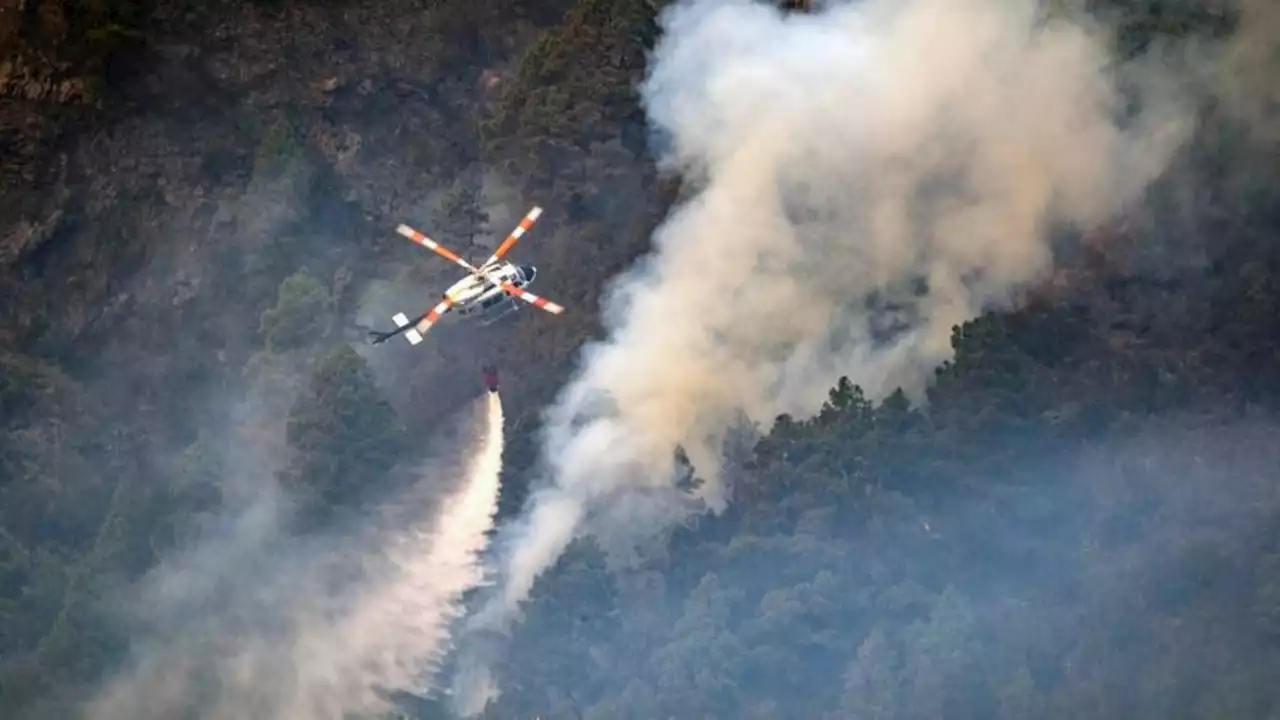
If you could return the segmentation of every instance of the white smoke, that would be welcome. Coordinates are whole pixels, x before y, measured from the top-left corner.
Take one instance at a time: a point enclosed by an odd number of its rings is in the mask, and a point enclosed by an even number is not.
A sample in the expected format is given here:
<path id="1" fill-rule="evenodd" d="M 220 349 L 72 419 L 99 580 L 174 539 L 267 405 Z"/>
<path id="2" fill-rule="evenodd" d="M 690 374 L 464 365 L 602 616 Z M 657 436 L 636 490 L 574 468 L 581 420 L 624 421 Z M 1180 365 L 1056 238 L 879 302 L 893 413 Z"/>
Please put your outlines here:
<path id="1" fill-rule="evenodd" d="M 385 551 L 397 571 L 382 584 L 366 587 L 359 602 L 335 628 L 299 638 L 294 657 L 305 687 L 279 717 L 340 718 L 351 712 L 375 713 L 390 710 L 382 694 L 389 690 L 424 693 L 431 689 L 427 681 L 445 652 L 448 625 L 461 614 L 461 596 L 485 580 L 479 556 L 484 551 L 497 507 L 503 445 L 503 414 L 499 395 L 488 394 L 486 421 L 477 445 L 469 454 L 472 459 L 466 478 L 456 493 L 445 499 L 434 532 L 420 527 L 401 536 Z"/>
<path id="2" fill-rule="evenodd" d="M 699 496 L 715 511 L 729 499 L 719 475 L 721 441 L 741 416 L 765 427 L 781 412 L 805 417 L 818 409 L 837 378 L 845 374 L 875 399 L 900 386 L 915 394 L 949 353 L 952 327 L 1002 304 L 1052 268 L 1049 232 L 1055 224 L 1089 228 L 1110 219 L 1156 178 L 1188 135 L 1191 115 L 1172 90 L 1173 71 L 1154 61 L 1117 65 L 1106 33 L 1083 18 L 1046 18 L 1033 0 L 867 0 L 789 16 L 755 0 L 691 0 L 667 8 L 642 94 L 650 124 L 667 145 L 661 161 L 698 184 L 698 193 L 674 211 L 655 236 L 653 254 L 614 284 L 606 312 L 609 338 L 586 349 L 582 371 L 551 410 L 544 450 L 553 484 L 533 496 L 527 514 L 509 530 L 502 591 L 472 620 L 472 628 L 504 628 L 536 579 L 580 532 L 615 535 L 633 528 L 589 524 L 588 517 L 673 484 L 675 449 L 683 448 L 704 481 Z M 474 712 L 483 701 L 484 659 L 464 658 L 467 679 L 455 688 L 461 711 Z M 670 513 L 683 513 L 673 490 Z"/>
<path id="3" fill-rule="evenodd" d="M 181 594 L 195 592 L 201 597 L 169 599 L 189 612 L 189 625 L 143 652 L 135 668 L 110 684 L 87 710 L 91 720 L 135 719 L 187 716 L 206 718 L 342 718 L 354 713 L 378 713 L 392 710 L 389 692 L 426 693 L 447 645 L 449 624 L 460 615 L 462 595 L 484 581 L 481 559 L 497 508 L 503 446 L 503 411 L 497 394 L 489 395 L 475 447 L 467 449 L 465 480 L 442 503 L 434 522 L 418 511 L 408 529 L 397 532 L 371 552 L 360 552 L 351 538 L 304 551 L 282 542 L 259 544 L 257 563 L 212 546 L 197 557 L 223 554 L 239 574 L 214 580 L 235 585 L 222 607 L 191 607 L 214 592 L 186 574 L 169 576 L 156 587 Z M 344 584 L 344 576 L 356 576 L 353 596 L 327 586 Z M 426 502 L 415 489 L 392 510 Z M 307 558 L 313 567 L 300 570 L 294 565 Z M 164 640 L 179 641 L 164 649 Z"/>
<path id="4" fill-rule="evenodd" d="M 1218 95 L 1236 116 L 1243 121 L 1255 140 L 1265 146 L 1273 146 L 1280 142 L 1280 51 L 1280 5 L 1270 0 L 1238 0 L 1239 26 L 1226 51 L 1224 61 L 1213 66 L 1219 71 L 1210 81 L 1218 91 Z"/>

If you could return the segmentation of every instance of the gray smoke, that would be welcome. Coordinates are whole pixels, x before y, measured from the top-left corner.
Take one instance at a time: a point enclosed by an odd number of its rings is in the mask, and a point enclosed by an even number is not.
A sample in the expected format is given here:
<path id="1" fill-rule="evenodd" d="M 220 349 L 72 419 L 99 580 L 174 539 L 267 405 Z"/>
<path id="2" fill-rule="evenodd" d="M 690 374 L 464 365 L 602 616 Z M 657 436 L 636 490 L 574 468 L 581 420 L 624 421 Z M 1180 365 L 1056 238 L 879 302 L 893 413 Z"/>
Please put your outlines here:
<path id="1" fill-rule="evenodd" d="M 86 710 L 88 720 L 171 718 L 340 718 L 391 711 L 390 691 L 427 693 L 447 645 L 449 625 L 461 614 L 461 596 L 484 581 L 481 560 L 497 508 L 503 445 L 503 414 L 499 397 L 488 394 L 477 409 L 481 416 L 472 447 L 465 448 L 461 482 L 433 508 L 433 484 L 426 479 L 384 507 L 382 516 L 394 521 L 367 534 L 352 532 L 305 538 L 283 534 L 277 502 L 262 500 L 236 518 L 226 530 L 158 568 L 143 589 L 140 603 L 147 608 L 149 633 L 136 645 L 134 663 L 107 684 Z M 447 472 L 449 463 L 437 460 L 420 473 L 425 476 Z M 379 517 L 368 517 L 365 525 L 378 526 Z"/>
<path id="2" fill-rule="evenodd" d="M 694 0 L 669 7 L 642 91 L 649 122 L 664 145 L 661 162 L 699 187 L 655 233 L 653 254 L 614 283 L 606 310 L 609 339 L 586 348 L 581 371 L 550 412 L 544 451 L 552 482 L 533 496 L 524 516 L 507 529 L 501 591 L 472 620 L 472 628 L 504 628 L 535 581 L 579 532 L 612 535 L 649 531 L 688 512 L 679 492 L 670 489 L 665 507 L 651 499 L 673 485 L 675 449 L 684 448 L 702 480 L 697 496 L 715 511 L 730 499 L 719 473 L 721 442 L 742 416 L 765 427 L 779 414 L 812 415 L 841 374 L 877 398 L 899 387 L 918 394 L 935 366 L 949 357 L 951 329 L 987 309 L 1007 306 L 1016 292 L 1052 270 L 1049 230 L 1065 225 L 1087 230 L 1116 216 L 1158 176 L 1190 133 L 1192 113 L 1172 80 L 1179 71 L 1158 57 L 1120 65 L 1109 52 L 1109 34 L 1083 17 L 1047 17 L 1029 0 L 878 0 L 830 5 L 818 14 L 789 16 L 752 0 Z M 455 690 L 461 711 L 475 711 L 484 703 L 485 659 L 463 654 L 464 681 Z M 647 499 L 641 527 L 588 522 L 594 512 L 616 517 L 641 495 Z"/>
<path id="3" fill-rule="evenodd" d="M 1238 0 L 1239 21 L 1238 28 L 1224 54 L 1223 62 L 1211 64 L 1216 71 L 1209 81 L 1232 113 L 1244 122 L 1256 142 L 1273 148 L 1280 140 L 1280 23 L 1280 5 L 1270 0 Z"/>

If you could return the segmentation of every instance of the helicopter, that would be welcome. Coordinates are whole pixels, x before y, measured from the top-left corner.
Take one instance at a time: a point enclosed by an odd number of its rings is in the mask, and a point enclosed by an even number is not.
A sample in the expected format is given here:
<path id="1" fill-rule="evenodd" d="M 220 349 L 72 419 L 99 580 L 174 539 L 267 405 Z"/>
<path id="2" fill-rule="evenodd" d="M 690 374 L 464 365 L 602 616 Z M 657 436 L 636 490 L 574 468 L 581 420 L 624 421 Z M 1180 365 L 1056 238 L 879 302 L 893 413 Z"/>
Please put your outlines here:
<path id="1" fill-rule="evenodd" d="M 564 307 L 525 290 L 537 277 L 537 268 L 532 265 L 518 265 L 501 260 L 542 215 L 542 207 L 534 206 L 491 256 L 478 269 L 458 255 L 410 226 L 401 223 L 396 230 L 399 234 L 457 264 L 467 270 L 469 274 L 452 285 L 443 293 L 441 302 L 411 321 L 403 312 L 392 317 L 397 327 L 396 331 L 371 331 L 372 344 L 379 344 L 403 333 L 411 346 L 422 342 L 423 336 L 445 313 L 455 309 L 459 316 L 478 317 L 486 326 L 520 308 L 519 300 L 554 314 L 563 313 Z"/>

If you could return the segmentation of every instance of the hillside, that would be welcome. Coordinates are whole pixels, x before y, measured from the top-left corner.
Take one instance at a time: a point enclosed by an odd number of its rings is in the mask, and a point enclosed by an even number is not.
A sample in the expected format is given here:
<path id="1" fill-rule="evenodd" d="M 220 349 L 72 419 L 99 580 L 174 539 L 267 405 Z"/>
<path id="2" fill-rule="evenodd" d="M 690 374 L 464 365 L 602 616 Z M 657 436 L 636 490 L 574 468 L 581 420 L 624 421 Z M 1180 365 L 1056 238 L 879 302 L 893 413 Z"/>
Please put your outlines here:
<path id="1" fill-rule="evenodd" d="M 550 3 L 511 13 L 501 4 L 461 3 L 423 14 L 414 3 L 363 8 L 302 4 L 168 3 L 110 6 L 105 17 L 84 13 L 78 3 L 35 2 L 5 33 L 3 242 L 3 473 L 4 601 L 3 713 L 7 717 L 32 699 L 91 681 L 122 650 L 95 598 L 148 569 L 194 529 L 193 518 L 241 500 L 288 459 L 285 422 L 312 363 L 346 340 L 363 341 L 363 326 L 386 327 L 395 311 L 414 313 L 433 296 L 422 287 L 452 278 L 450 267 L 390 232 L 405 220 L 448 236 L 461 251 L 480 254 L 432 208 L 460 196 L 493 216 L 484 237 L 503 234 L 534 201 L 548 210 L 521 255 L 548 266 L 544 290 L 575 310 L 556 326 L 524 316 L 493 349 L 461 327 L 415 354 L 396 347 L 375 361 L 399 413 L 396 424 L 422 434 L 442 428 L 453 408 L 479 391 L 478 365 L 488 352 L 509 369 L 505 392 L 512 407 L 533 415 L 583 335 L 591 331 L 597 286 L 574 269 L 601 277 L 626 263 L 644 244 L 647 172 L 626 148 L 584 141 L 578 164 L 612 152 L 610 173 L 631 188 L 625 207 L 610 207 L 573 184 L 533 189 L 534 164 L 498 175 L 483 169 L 510 155 L 481 143 L 482 124 L 504 117 L 510 142 L 534 143 L 562 128 L 526 123 L 521 109 L 551 99 L 525 98 L 480 82 L 488 72 L 510 85 L 518 74 L 572 62 L 547 55 L 572 28 L 561 25 L 565 7 Z M 394 284 L 372 311 L 358 311 L 359 296 L 373 278 Z M 381 463 L 363 457 L 352 485 L 377 485 Z M 600 132 L 614 139 L 631 112 L 624 99 Z M 47 91 L 60 81 L 87 89 L 80 94 Z M 315 451 L 342 455 L 323 434 Z M 346 370 L 371 379 L 363 359 Z M 465 219 L 470 211 L 455 200 L 452 218 Z M 593 42 L 587 56 L 616 50 Z"/>
<path id="2" fill-rule="evenodd" d="M 0 9 L 0 661 L 0 717 L 68 717 L 125 663 L 151 608 L 138 582 L 278 487 L 300 512 L 290 533 L 318 533 L 405 480 L 397 469 L 481 390 L 478 367 L 487 358 L 502 366 L 509 426 L 503 517 L 518 513 L 540 462 L 542 413 L 580 366 L 582 346 L 607 334 L 601 312 L 611 279 L 648 251 L 654 230 L 689 189 L 656 165 L 637 91 L 665 2 L 586 0 L 344 3 L 26 0 Z M 728 509 L 677 524 L 632 557 L 620 558 L 581 538 L 539 582 L 497 670 L 503 689 L 484 718 L 1268 717 L 1277 711 L 1280 514 L 1273 435 L 1280 394 L 1280 188 L 1274 117 L 1248 118 L 1206 99 L 1191 142 L 1117 228 L 1063 254 L 1054 273 L 1012 305 L 954 327 L 951 359 L 933 374 L 924 404 L 899 393 L 873 399 L 851 379 L 831 375 L 829 403 L 811 420 L 783 416 L 727 456 Z M 406 221 L 473 257 L 484 256 L 533 203 L 547 211 L 516 253 L 540 267 L 537 291 L 569 308 L 559 318 L 528 311 L 496 329 L 443 326 L 412 352 L 401 342 L 367 349 L 364 330 L 425 310 L 455 270 L 392 232 Z M 1153 40 L 1256 32 L 1213 3 L 1104 4 L 1096 14 L 1122 11 L 1119 52 L 1135 52 Z M 202 639 L 200 617 L 178 618 Z M 422 716 L 448 713 L 433 699 Z"/>

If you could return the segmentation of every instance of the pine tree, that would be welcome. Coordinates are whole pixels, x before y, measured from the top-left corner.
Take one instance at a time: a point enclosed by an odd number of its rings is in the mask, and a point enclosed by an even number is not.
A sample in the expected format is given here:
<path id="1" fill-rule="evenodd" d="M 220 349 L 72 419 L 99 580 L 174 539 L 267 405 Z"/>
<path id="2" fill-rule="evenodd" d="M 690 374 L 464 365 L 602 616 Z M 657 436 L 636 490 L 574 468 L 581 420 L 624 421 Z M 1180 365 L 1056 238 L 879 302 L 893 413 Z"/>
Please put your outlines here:
<path id="1" fill-rule="evenodd" d="M 321 516 L 358 500 L 367 488 L 377 486 L 397 460 L 404 436 L 393 409 L 377 388 L 366 362 L 350 346 L 342 345 L 320 360 L 314 368 L 307 388 L 294 404 L 288 420 L 287 441 L 295 456 L 282 475 L 286 485 L 299 494 L 300 501 Z"/>

